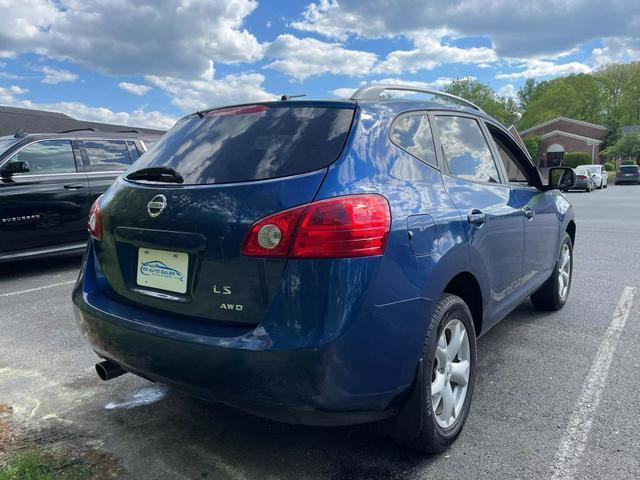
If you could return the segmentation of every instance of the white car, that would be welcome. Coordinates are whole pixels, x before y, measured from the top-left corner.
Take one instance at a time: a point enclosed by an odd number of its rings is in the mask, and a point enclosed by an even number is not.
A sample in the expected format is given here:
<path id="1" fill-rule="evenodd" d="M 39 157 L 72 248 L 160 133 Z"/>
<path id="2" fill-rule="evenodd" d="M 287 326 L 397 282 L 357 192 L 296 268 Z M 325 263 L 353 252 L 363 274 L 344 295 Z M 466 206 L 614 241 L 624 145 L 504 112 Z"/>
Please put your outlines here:
<path id="1" fill-rule="evenodd" d="M 590 174 L 594 180 L 595 185 L 597 189 L 608 188 L 608 174 L 604 166 L 595 164 L 590 164 L 588 165 L 581 165 L 577 168 L 582 170 L 586 170 Z"/>

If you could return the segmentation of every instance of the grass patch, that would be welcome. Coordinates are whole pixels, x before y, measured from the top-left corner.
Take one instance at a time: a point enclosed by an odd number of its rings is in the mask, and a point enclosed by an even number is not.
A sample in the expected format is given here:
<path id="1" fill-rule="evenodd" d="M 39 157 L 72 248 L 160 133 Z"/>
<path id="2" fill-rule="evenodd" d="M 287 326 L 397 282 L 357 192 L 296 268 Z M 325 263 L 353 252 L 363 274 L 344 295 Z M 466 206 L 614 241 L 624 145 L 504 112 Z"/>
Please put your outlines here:
<path id="1" fill-rule="evenodd" d="M 121 466 L 109 455 L 89 449 L 72 449 L 53 452 L 34 450 L 16 453 L 0 463 L 0 480 L 103 480 L 119 478 L 125 473 Z"/>

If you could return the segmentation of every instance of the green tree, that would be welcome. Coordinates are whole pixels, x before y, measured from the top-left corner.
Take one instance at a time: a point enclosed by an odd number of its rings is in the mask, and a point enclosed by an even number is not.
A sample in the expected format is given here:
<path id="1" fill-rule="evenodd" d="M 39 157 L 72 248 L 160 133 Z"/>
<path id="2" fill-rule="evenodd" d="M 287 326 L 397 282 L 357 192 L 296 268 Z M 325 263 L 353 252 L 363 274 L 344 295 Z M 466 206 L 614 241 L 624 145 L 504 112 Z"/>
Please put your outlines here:
<path id="1" fill-rule="evenodd" d="M 607 157 L 631 157 L 637 160 L 640 158 L 640 129 L 622 136 L 615 144 L 603 150 L 602 154 Z"/>
<path id="2" fill-rule="evenodd" d="M 613 145 L 615 145 L 622 135 L 620 122 L 617 118 L 609 116 L 606 121 L 605 124 L 606 129 L 604 135 L 600 149 L 605 149 Z"/>
<path id="3" fill-rule="evenodd" d="M 493 89 L 487 84 L 482 83 L 475 79 L 466 77 L 456 79 L 447 86 L 444 91 L 451 94 L 459 96 L 476 104 L 486 112 L 507 126 L 513 124 L 519 117 L 518 107 L 515 101 L 508 97 L 498 97 Z"/>
<path id="4" fill-rule="evenodd" d="M 525 111 L 529 105 L 534 101 L 538 99 L 544 90 L 545 86 L 547 82 L 543 81 L 537 81 L 533 78 L 528 78 L 523 85 L 519 90 L 517 94 L 519 102 L 519 108 L 523 111 Z"/>
<path id="5" fill-rule="evenodd" d="M 530 103 L 518 124 L 518 129 L 523 130 L 543 122 L 559 116 L 563 116 L 575 118 L 580 106 L 580 100 L 574 88 L 568 83 L 561 81 L 563 79 L 556 79 L 548 82 L 541 95 Z"/>
<path id="6" fill-rule="evenodd" d="M 598 70 L 595 76 L 600 80 L 606 96 L 606 106 L 607 114 L 623 120 L 625 91 L 628 90 L 630 81 L 633 77 L 633 69 L 632 64 L 616 64 L 614 63 L 605 65 Z"/>

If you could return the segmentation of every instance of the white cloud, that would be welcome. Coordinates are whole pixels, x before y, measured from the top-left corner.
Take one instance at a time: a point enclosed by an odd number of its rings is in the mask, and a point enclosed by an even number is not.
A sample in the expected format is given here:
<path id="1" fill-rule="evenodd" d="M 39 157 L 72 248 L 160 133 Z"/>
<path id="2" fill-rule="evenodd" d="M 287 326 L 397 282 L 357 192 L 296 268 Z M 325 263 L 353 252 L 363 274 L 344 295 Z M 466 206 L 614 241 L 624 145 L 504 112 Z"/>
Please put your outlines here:
<path id="1" fill-rule="evenodd" d="M 207 73 L 195 80 L 188 80 L 167 76 L 146 76 L 145 79 L 149 82 L 160 88 L 172 98 L 171 103 L 185 112 L 192 112 L 227 104 L 275 99 L 276 95 L 265 91 L 262 86 L 265 78 L 262 74 L 252 73 L 230 74 L 219 79 L 215 79 L 215 71 L 211 62 Z"/>
<path id="2" fill-rule="evenodd" d="M 277 37 L 266 49 L 265 54 L 269 57 L 277 59 L 266 66 L 286 73 L 297 80 L 303 80 L 308 77 L 328 73 L 355 76 L 368 74 L 378 58 L 374 53 L 362 51 L 345 49 L 341 43 L 329 43 L 310 38 L 298 38 L 292 35 L 286 34 Z"/>
<path id="3" fill-rule="evenodd" d="M 31 0 L 27 8 L 22 0 L 0 0 L 0 44 L 3 50 L 15 53 L 33 52 L 53 58 L 70 60 L 93 69 L 112 74 L 150 74 L 188 77 L 198 75 L 206 70 L 211 59 L 221 63 L 250 62 L 261 59 L 262 47 L 254 36 L 242 27 L 244 19 L 258 6 L 256 0 L 233 0 L 217 1 L 195 0 L 141 0 L 66 0 L 62 3 L 56 0 Z"/>
<path id="4" fill-rule="evenodd" d="M 499 97 L 505 97 L 510 98 L 516 100 L 517 98 L 517 88 L 512 84 L 507 84 L 499 89 L 497 93 Z"/>
<path id="5" fill-rule="evenodd" d="M 496 54 L 491 48 L 482 47 L 462 48 L 455 46 L 443 44 L 442 39 L 444 32 L 428 32 L 415 35 L 413 41 L 415 48 L 411 50 L 398 50 L 390 53 L 385 60 L 375 67 L 375 72 L 391 73 L 416 72 L 423 69 L 430 70 L 443 64 L 456 63 L 470 64 L 469 63 L 484 64 L 498 60 Z"/>
<path id="6" fill-rule="evenodd" d="M 60 12 L 52 0 L 31 0 L 26 4 L 20 0 L 0 0 L 0 44 L 2 48 L 1 56 L 13 57 L 16 51 L 30 50 L 40 43 L 47 28 L 58 19 Z"/>
<path id="7" fill-rule="evenodd" d="M 14 85 L 7 87 L 0 87 L 0 104 L 8 105 L 14 100 L 16 95 L 21 95 L 27 93 L 29 89 L 27 89 Z"/>
<path id="8" fill-rule="evenodd" d="M 534 58 L 564 52 L 594 38 L 617 36 L 635 37 L 640 23 L 640 10 L 636 0 L 614 1 L 604 4 L 599 0 L 539 0 L 534 2 L 526 0 L 493 0 L 489 2 L 481 0 L 432 0 L 428 2 L 416 2 L 412 0 L 372 0 L 366 3 L 359 0 L 319 0 L 306 6 L 300 20 L 292 22 L 291 26 L 302 31 L 310 31 L 343 41 L 350 36 L 370 38 L 384 38 L 400 36 L 411 38 L 417 33 L 444 27 L 462 37 L 488 37 L 494 49 L 501 56 Z"/>
<path id="9" fill-rule="evenodd" d="M 357 89 L 358 88 L 342 87 L 340 88 L 334 89 L 329 92 L 332 95 L 337 98 L 342 99 L 349 99 Z"/>
<path id="10" fill-rule="evenodd" d="M 640 38 L 636 37 L 611 37 L 602 40 L 603 47 L 593 49 L 591 58 L 591 62 L 597 67 L 609 63 L 634 61 L 640 59 Z"/>
<path id="11" fill-rule="evenodd" d="M 80 120 L 108 123 L 162 129 L 169 129 L 175 122 L 175 118 L 157 111 L 146 111 L 142 109 L 137 109 L 131 112 L 116 112 L 104 107 L 93 107 L 80 102 L 62 102 L 38 103 L 25 99 L 17 98 L 29 91 L 25 89 L 14 85 L 9 87 L 0 87 L 0 104 L 22 108 L 36 109 L 61 112 Z"/>
<path id="12" fill-rule="evenodd" d="M 441 90 L 451 83 L 455 79 L 448 77 L 439 77 L 433 81 L 429 82 L 402 79 L 396 78 L 386 78 L 378 80 L 374 80 L 369 84 L 394 85 L 398 85 L 419 88 Z M 333 96 L 339 98 L 350 98 L 357 89 L 358 88 L 347 87 L 343 87 L 329 91 Z M 369 82 L 361 82 L 360 85 L 365 85 Z M 401 95 L 406 96 L 406 92 Z M 468 77 L 472 79 L 476 77 Z"/>
<path id="13" fill-rule="evenodd" d="M 572 62 L 561 64 L 557 64 L 551 61 L 536 59 L 528 60 L 516 67 L 522 70 L 510 73 L 498 73 L 495 78 L 501 80 L 511 80 L 523 78 L 530 78 L 551 77 L 581 73 L 588 73 L 592 70 L 588 65 L 578 62 Z"/>
<path id="14" fill-rule="evenodd" d="M 52 68 L 47 66 L 43 66 L 40 70 L 44 75 L 41 83 L 50 84 L 56 84 L 66 82 L 74 82 L 78 79 L 78 75 L 72 72 L 65 70 Z"/>
<path id="15" fill-rule="evenodd" d="M 146 94 L 152 87 L 146 85 L 138 84 L 127 82 L 119 82 L 118 87 L 130 93 L 138 96 L 142 96 Z"/>

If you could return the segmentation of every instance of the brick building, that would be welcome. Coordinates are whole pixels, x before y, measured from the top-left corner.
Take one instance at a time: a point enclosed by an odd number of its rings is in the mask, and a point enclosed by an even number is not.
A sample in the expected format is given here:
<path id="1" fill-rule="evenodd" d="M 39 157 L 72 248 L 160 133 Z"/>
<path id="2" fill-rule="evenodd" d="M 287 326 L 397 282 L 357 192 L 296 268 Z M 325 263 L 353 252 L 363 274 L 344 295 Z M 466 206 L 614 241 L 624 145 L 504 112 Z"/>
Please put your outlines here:
<path id="1" fill-rule="evenodd" d="M 600 145 L 604 136 L 605 130 L 604 126 L 563 117 L 558 117 L 525 130 L 519 133 L 524 137 L 528 135 L 538 135 L 541 139 L 536 160 L 539 167 L 549 167 L 561 165 L 564 155 L 571 152 L 586 152 L 592 155 L 592 163 L 598 164 L 603 163 L 600 156 Z"/>

